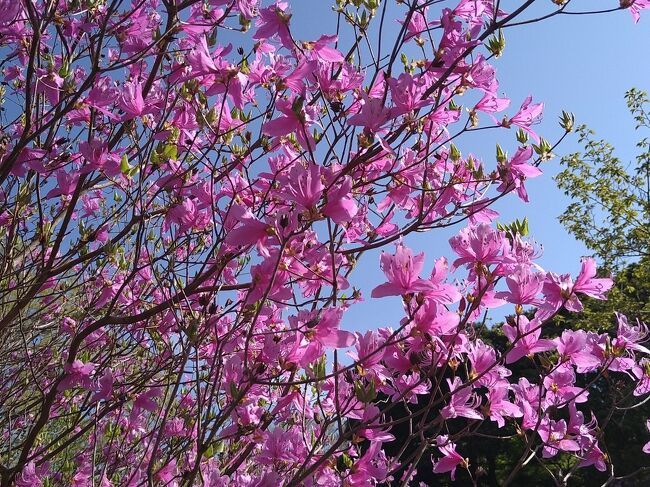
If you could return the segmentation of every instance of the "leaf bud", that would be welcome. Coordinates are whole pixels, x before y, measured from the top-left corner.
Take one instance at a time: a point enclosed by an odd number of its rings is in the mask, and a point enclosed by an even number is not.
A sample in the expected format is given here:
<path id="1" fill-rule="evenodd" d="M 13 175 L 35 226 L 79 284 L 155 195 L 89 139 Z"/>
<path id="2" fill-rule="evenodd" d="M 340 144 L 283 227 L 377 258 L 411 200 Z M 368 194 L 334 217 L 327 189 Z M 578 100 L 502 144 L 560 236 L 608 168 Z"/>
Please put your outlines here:
<path id="1" fill-rule="evenodd" d="M 560 126 L 567 132 L 572 132 L 574 127 L 575 122 L 575 118 L 573 113 L 567 112 L 563 110 L 560 119 Z"/>
<path id="2" fill-rule="evenodd" d="M 450 146 L 449 156 L 452 161 L 458 161 L 461 157 L 461 153 L 457 147 L 452 143 Z"/>
<path id="3" fill-rule="evenodd" d="M 540 141 L 538 145 L 533 144 L 533 148 L 536 153 L 540 156 L 541 160 L 550 160 L 555 156 L 552 152 L 552 147 L 550 143 L 544 138 L 540 138 Z"/>
<path id="4" fill-rule="evenodd" d="M 497 58 L 501 56 L 505 48 L 505 38 L 501 29 L 499 32 L 489 39 L 487 47 L 488 51 Z"/>
<path id="5" fill-rule="evenodd" d="M 498 143 L 496 146 L 496 158 L 498 163 L 505 163 L 507 160 L 507 154 Z"/>
<path id="6" fill-rule="evenodd" d="M 516 138 L 519 143 L 524 145 L 528 143 L 528 133 L 523 130 L 524 129 L 519 128 L 516 133 Z"/>

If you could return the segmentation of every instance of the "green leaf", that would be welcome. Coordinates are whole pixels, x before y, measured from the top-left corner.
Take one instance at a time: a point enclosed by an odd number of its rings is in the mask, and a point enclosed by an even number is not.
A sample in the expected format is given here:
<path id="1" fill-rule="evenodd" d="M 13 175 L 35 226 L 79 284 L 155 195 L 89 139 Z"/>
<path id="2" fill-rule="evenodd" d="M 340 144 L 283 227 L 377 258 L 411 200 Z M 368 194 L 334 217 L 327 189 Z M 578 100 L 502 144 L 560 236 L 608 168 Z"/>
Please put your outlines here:
<path id="1" fill-rule="evenodd" d="M 120 169 L 121 171 L 124 175 L 128 175 L 130 172 L 132 168 L 129 163 L 128 158 L 126 154 L 124 154 L 121 159 L 120 165 Z"/>

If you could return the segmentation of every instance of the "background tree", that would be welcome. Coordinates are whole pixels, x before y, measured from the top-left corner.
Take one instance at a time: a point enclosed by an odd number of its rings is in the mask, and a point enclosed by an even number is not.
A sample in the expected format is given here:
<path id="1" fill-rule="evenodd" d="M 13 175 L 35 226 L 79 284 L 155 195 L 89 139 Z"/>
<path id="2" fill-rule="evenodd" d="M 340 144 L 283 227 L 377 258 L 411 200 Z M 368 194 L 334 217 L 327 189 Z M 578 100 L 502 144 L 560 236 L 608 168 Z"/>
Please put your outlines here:
<path id="1" fill-rule="evenodd" d="M 650 141 L 646 136 L 636 144 L 640 151 L 634 162 L 621 161 L 615 154 L 615 148 L 604 140 L 594 138 L 594 132 L 584 125 L 577 128 L 580 143 L 584 145 L 584 151 L 575 153 L 563 158 L 561 163 L 567 167 L 555 177 L 558 185 L 573 201 L 559 219 L 571 233 L 593 250 L 607 268 L 615 269 L 635 258 L 648 257 L 650 248 Z M 650 129 L 650 101 L 646 92 L 631 88 L 625 95 L 627 104 L 639 130 Z"/>

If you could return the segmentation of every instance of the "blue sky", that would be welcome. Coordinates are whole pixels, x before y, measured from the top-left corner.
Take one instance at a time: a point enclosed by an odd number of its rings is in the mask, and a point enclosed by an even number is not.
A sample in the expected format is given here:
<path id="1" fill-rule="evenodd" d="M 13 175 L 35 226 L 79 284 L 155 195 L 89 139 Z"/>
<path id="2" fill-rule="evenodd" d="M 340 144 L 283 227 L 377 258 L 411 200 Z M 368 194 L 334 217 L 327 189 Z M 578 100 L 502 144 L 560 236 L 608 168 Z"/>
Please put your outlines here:
<path id="1" fill-rule="evenodd" d="M 501 90 L 513 100 L 509 113 L 514 111 L 525 97 L 532 93 L 535 101 L 545 102 L 544 118 L 536 131 L 552 142 L 562 134 L 557 119 L 562 110 L 574 112 L 578 123 L 585 123 L 617 148 L 617 154 L 623 161 L 632 161 L 635 155 L 635 143 L 643 136 L 636 131 L 623 99 L 625 91 L 632 87 L 650 90 L 650 64 L 644 54 L 645 46 L 650 45 L 650 15 L 646 14 L 636 26 L 627 10 L 610 14 L 589 16 L 560 16 L 538 23 L 505 30 L 507 46 L 503 56 L 495 61 Z M 577 273 L 580 257 L 590 252 L 568 234 L 556 219 L 568 205 L 568 199 L 556 187 L 553 178 L 559 168 L 559 157 L 543 165 L 544 175 L 527 183 L 531 203 L 525 205 L 513 196 L 501 202 L 496 209 L 502 213 L 502 222 L 528 216 L 531 222 L 531 233 L 545 249 L 540 264 L 547 270 Z M 369 297 L 370 290 L 385 279 L 379 268 L 378 254 L 367 254 L 350 281 L 364 291 L 366 301 L 352 307 L 345 319 L 344 326 L 351 330 L 391 325 L 395 326 L 402 315 L 400 298 L 375 300 Z M 301 39 L 315 39 L 322 33 L 334 33 L 336 16 L 331 11 L 331 2 L 327 0 L 303 0 L 292 3 L 293 13 L 292 26 Z M 448 237 L 459 230 L 457 226 L 453 230 L 420 234 L 406 238 L 406 243 L 418 251 L 425 251 L 427 256 L 426 273 L 430 272 L 433 260 L 440 255 L 451 256 L 447 244 Z M 513 144 L 514 134 L 495 131 L 458 143 L 462 151 L 492 156 L 496 142 Z M 616 6 L 618 0 L 576 0 L 571 10 L 598 9 Z M 555 151 L 559 156 L 579 150 L 576 138 L 571 136 Z M 534 12 L 548 12 L 553 6 L 550 0 L 543 0 L 534 5 Z M 507 11 L 519 2 L 503 1 L 503 8 Z M 494 314 L 496 319 L 512 310 L 503 308 Z"/>

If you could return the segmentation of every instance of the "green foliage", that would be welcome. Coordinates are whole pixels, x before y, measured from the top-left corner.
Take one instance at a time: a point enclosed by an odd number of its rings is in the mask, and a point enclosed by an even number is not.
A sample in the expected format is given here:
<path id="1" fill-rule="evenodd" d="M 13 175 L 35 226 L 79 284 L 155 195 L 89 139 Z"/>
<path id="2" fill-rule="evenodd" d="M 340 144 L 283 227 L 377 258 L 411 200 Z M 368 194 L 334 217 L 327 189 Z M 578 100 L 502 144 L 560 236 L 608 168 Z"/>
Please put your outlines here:
<path id="1" fill-rule="evenodd" d="M 524 237 L 528 235 L 529 229 L 528 218 L 526 217 L 522 220 L 517 219 L 509 224 L 504 224 L 497 222 L 497 229 L 506 232 L 508 238 L 512 239 L 518 235 Z"/>
<path id="2" fill-rule="evenodd" d="M 613 269 L 621 267 L 627 259 L 648 256 L 650 249 L 650 142 L 646 137 L 637 144 L 640 152 L 634 163 L 625 163 L 615 156 L 614 147 L 604 140 L 595 138 L 595 133 L 583 124 L 577 128 L 579 141 L 584 148 L 583 152 L 576 152 L 563 158 L 562 163 L 566 168 L 555 177 L 558 185 L 572 201 L 560 218 L 561 223 L 578 239 L 584 242 L 603 262 L 606 268 Z M 633 89 L 626 93 L 627 105 L 636 122 L 636 129 L 650 129 L 650 100 L 645 92 Z"/>

